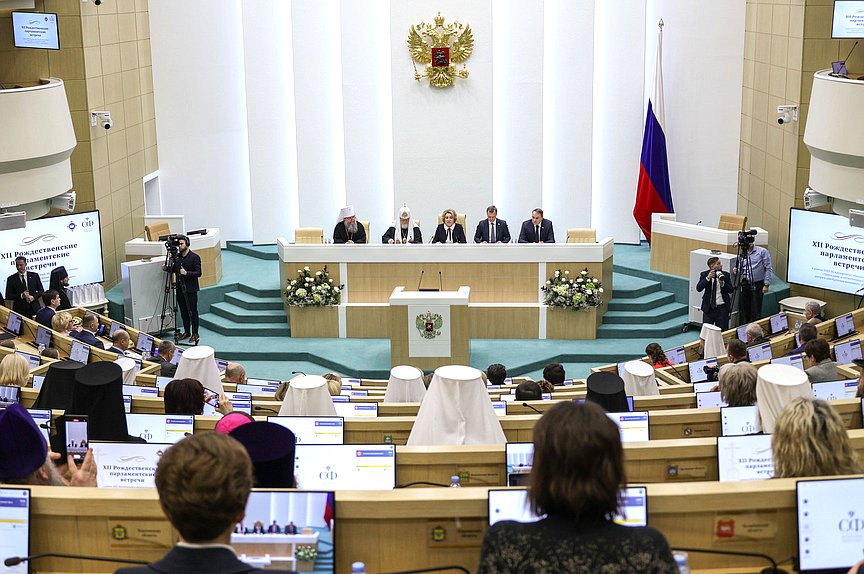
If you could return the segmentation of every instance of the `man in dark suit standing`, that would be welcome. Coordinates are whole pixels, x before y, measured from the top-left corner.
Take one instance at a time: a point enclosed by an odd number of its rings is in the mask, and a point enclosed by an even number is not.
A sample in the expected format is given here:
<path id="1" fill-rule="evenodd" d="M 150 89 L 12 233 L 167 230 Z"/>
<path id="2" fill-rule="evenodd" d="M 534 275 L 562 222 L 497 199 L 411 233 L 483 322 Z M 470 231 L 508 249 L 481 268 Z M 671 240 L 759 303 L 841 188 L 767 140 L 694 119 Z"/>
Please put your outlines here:
<path id="1" fill-rule="evenodd" d="M 39 307 L 38 299 L 44 291 L 40 278 L 37 273 L 26 270 L 27 264 L 26 258 L 22 256 L 17 256 L 15 262 L 17 272 L 9 276 L 6 283 L 5 298 L 13 301 L 13 311 L 28 318 L 33 318 Z"/>
<path id="2" fill-rule="evenodd" d="M 188 237 L 181 235 L 178 239 L 179 252 L 175 260 L 175 268 L 171 272 L 176 272 L 177 288 L 177 299 L 185 331 L 179 336 L 179 340 L 189 339 L 190 343 L 197 344 L 199 337 L 198 331 L 199 319 L 197 304 L 198 300 L 199 284 L 198 279 L 202 273 L 200 256 L 190 250 Z"/>
<path id="3" fill-rule="evenodd" d="M 551 221 L 544 219 L 542 209 L 538 207 L 533 210 L 531 219 L 523 222 L 518 240 L 519 243 L 555 243 L 553 225 Z"/>
<path id="4" fill-rule="evenodd" d="M 487 219 L 480 221 L 477 226 L 474 237 L 474 243 L 509 243 L 511 239 L 508 226 L 506 221 L 497 218 L 497 206 L 491 205 L 486 209 Z"/>
<path id="5" fill-rule="evenodd" d="M 244 447 L 229 436 L 214 432 L 188 436 L 164 452 L 158 464 L 155 476 L 155 482 L 162 510 L 180 535 L 180 543 L 171 549 L 163 558 L 148 566 L 117 569 L 116 574 L 178 574 L 201 573 L 216 574 L 263 573 L 264 571 L 241 562 L 229 545 L 235 525 L 244 520 L 246 504 L 253 484 L 253 470 L 251 461 Z M 288 571 L 267 569 L 267 573 L 284 574 Z"/>
<path id="6" fill-rule="evenodd" d="M 731 295 L 734 290 L 730 274 L 722 270 L 722 261 L 717 257 L 711 257 L 706 261 L 709 269 L 701 273 L 696 288 L 698 292 L 703 292 L 701 308 L 703 315 L 703 322 L 715 325 L 725 332 L 729 326 L 729 316 L 731 308 Z"/>

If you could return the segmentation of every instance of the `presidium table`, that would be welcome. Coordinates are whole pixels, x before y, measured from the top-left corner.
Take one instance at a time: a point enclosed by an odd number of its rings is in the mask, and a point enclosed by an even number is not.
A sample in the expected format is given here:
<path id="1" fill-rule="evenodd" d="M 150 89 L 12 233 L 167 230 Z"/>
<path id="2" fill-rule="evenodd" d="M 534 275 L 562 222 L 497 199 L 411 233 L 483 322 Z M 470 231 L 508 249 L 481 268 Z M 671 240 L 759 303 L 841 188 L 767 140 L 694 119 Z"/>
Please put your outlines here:
<path id="1" fill-rule="evenodd" d="M 594 339 L 606 307 L 584 311 L 547 308 L 542 302 L 541 287 L 557 269 L 575 274 L 587 267 L 589 273 L 601 279 L 606 303 L 612 296 L 613 239 L 606 238 L 596 243 L 544 244 L 442 244 L 381 245 L 290 244 L 285 238 L 279 238 L 280 278 L 283 300 L 286 282 L 297 277 L 297 271 L 305 266 L 313 273 L 326 267 L 334 283 L 343 285 L 341 305 L 331 307 L 284 307 L 289 317 L 292 337 L 347 338 L 391 338 L 399 335 L 392 325 L 390 300 L 398 287 L 397 297 L 410 297 L 412 293 L 435 288 L 452 300 L 467 287 L 468 303 L 457 310 L 459 325 L 468 338 Z"/>

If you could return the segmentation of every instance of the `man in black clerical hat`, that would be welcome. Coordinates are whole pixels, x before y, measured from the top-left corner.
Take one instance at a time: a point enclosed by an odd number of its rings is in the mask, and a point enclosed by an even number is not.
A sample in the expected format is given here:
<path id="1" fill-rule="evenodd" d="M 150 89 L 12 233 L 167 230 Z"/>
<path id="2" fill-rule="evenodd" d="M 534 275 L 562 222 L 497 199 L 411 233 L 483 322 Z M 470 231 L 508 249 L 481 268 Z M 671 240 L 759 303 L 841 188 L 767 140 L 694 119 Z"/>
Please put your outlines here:
<path id="1" fill-rule="evenodd" d="M 32 408 L 39 409 L 49 409 L 64 410 L 68 409 L 71 402 L 76 372 L 85 366 L 82 362 L 70 360 L 64 360 L 51 363 L 46 374 L 41 389 Z"/>
<path id="2" fill-rule="evenodd" d="M 232 430 L 229 435 L 239 441 L 247 450 L 254 466 L 255 486 L 259 488 L 295 488 L 294 468 L 296 439 L 293 432 L 283 426 L 269 422 L 252 422 L 238 427 Z"/>
<path id="3" fill-rule="evenodd" d="M 630 410 L 628 404 L 623 379 L 617 373 L 604 371 L 592 373 L 586 380 L 587 392 L 586 397 L 586 401 L 594 402 L 602 407 L 608 412 L 627 412 Z"/>
<path id="4" fill-rule="evenodd" d="M 78 415 L 87 415 L 89 419 L 88 436 L 89 440 L 95 440 L 119 442 L 145 442 L 141 439 L 132 439 L 128 434 L 122 390 L 122 368 L 115 363 L 104 361 L 89 364 L 76 371 L 72 397 L 67 413 Z"/>

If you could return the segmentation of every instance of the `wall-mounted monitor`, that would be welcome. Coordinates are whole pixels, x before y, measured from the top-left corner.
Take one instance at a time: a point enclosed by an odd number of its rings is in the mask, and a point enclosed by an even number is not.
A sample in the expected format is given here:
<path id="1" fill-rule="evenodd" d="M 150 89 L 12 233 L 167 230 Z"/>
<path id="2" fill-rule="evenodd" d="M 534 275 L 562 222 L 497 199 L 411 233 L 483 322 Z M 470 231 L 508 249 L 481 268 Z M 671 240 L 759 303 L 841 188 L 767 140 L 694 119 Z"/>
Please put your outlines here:
<path id="1" fill-rule="evenodd" d="M 856 294 L 864 283 L 864 266 L 861 262 L 861 244 L 855 241 L 863 236 L 862 229 L 850 226 L 848 217 L 835 214 L 792 208 L 790 212 L 787 282 L 791 283 L 850 294 Z"/>
<path id="2" fill-rule="evenodd" d="M 14 46 L 18 48 L 28 48 L 60 50 L 57 13 L 17 12 L 12 11 L 13 36 Z"/>
<path id="3" fill-rule="evenodd" d="M 864 0 L 835 0 L 833 13 L 832 26 L 832 38 L 839 39 L 860 39 L 864 38 Z"/>

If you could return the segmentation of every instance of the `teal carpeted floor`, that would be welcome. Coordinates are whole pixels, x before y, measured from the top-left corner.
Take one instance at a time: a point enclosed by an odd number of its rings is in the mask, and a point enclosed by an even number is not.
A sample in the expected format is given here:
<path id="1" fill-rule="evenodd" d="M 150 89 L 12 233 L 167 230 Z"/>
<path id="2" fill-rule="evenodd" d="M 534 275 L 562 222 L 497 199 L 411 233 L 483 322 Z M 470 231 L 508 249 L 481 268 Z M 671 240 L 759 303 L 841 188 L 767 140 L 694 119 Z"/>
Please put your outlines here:
<path id="1" fill-rule="evenodd" d="M 333 371 L 341 374 L 385 379 L 389 372 L 389 339 L 292 339 L 279 296 L 278 257 L 275 246 L 253 246 L 249 243 L 229 242 L 222 254 L 223 277 L 219 284 L 200 291 L 199 302 L 201 343 L 215 347 L 218 357 L 243 363 L 251 377 L 286 379 L 294 372 L 317 373 Z M 471 341 L 470 364 L 482 370 L 496 361 L 505 364 L 510 375 L 542 378 L 542 367 L 551 362 L 562 362 L 569 378 L 585 378 L 591 367 L 643 356 L 646 345 L 654 340 L 667 349 L 692 341 L 699 336 L 695 328 L 682 333 L 687 319 L 688 281 L 682 278 L 651 272 L 649 268 L 649 247 L 643 245 L 615 245 L 613 295 L 596 341 L 513 339 Z M 779 299 L 788 296 L 788 285 L 775 279 L 764 305 L 765 315 L 776 312 Z M 112 317 L 122 318 L 122 284 L 108 291 Z"/>

